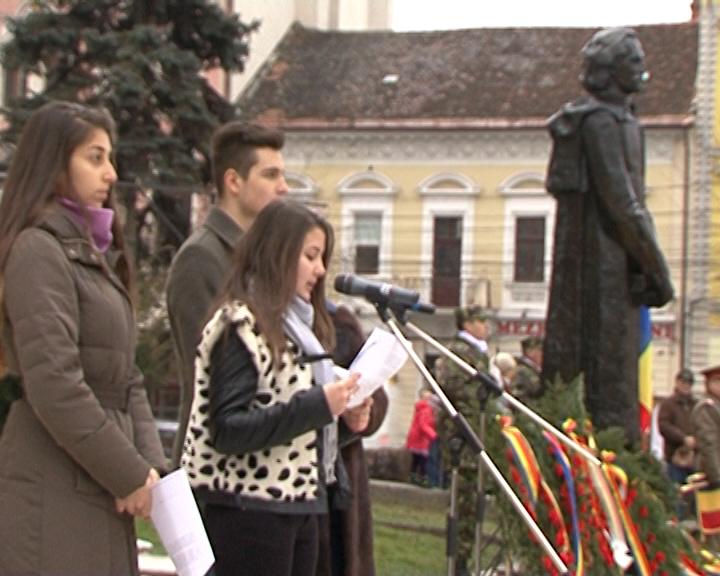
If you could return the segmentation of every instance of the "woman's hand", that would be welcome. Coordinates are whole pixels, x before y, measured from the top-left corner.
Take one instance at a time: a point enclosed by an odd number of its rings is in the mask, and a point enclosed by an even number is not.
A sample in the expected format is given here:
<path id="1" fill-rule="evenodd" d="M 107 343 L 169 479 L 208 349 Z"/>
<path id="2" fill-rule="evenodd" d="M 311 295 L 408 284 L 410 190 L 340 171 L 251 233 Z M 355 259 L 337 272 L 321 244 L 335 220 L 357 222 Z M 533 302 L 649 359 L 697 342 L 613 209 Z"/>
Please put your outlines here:
<path id="1" fill-rule="evenodd" d="M 360 374 L 352 373 L 347 378 L 323 385 L 323 388 L 328 405 L 333 417 L 337 417 L 344 412 L 353 393 L 357 391 Z"/>
<path id="2" fill-rule="evenodd" d="M 149 518 L 152 508 L 152 499 L 151 488 L 156 484 L 159 479 L 159 473 L 152 467 L 149 472 L 144 485 L 134 491 L 124 498 L 116 498 L 115 502 L 117 513 L 127 513 L 134 516 L 139 516 L 146 519 Z"/>
<path id="3" fill-rule="evenodd" d="M 370 418 L 371 408 L 374 402 L 372 397 L 368 397 L 358 406 L 354 408 L 348 409 L 341 415 L 350 430 L 355 433 L 359 433 L 365 430 L 369 424 Z"/>

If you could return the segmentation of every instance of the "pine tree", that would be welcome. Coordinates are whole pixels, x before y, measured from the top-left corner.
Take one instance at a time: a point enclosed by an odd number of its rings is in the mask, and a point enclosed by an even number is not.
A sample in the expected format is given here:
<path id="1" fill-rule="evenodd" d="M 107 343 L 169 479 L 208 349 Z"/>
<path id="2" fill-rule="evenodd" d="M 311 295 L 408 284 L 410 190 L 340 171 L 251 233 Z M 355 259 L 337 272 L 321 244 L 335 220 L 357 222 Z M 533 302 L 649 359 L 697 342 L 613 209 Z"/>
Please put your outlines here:
<path id="1" fill-rule="evenodd" d="M 247 38 L 259 25 L 242 23 L 237 15 L 230 15 L 209 0 L 30 0 L 25 3 L 28 13 L 7 22 L 11 39 L 2 46 L 2 59 L 5 70 L 15 70 L 22 79 L 19 95 L 3 111 L 8 124 L 1 141 L 10 151 L 31 111 L 51 100 L 66 100 L 106 106 L 116 120 L 118 135 L 115 150 L 119 181 L 115 189 L 128 212 L 126 238 L 135 247 L 138 224 L 146 214 L 135 209 L 136 193 L 151 194 L 158 238 L 152 258 L 139 262 L 138 361 L 149 389 L 174 379 L 174 364 L 166 316 L 162 308 L 163 280 L 169 258 L 157 258 L 177 248 L 189 231 L 190 193 L 203 191 L 210 179 L 209 148 L 211 134 L 217 125 L 236 116 L 234 107 L 210 85 L 203 73 L 219 68 L 228 73 L 242 71 L 248 52 Z M 7 378 L 0 381 L 0 428 L 10 402 L 18 396 L 17 384 Z"/>
<path id="2" fill-rule="evenodd" d="M 137 190 L 152 190 L 162 234 L 166 243 L 177 246 L 188 233 L 190 192 L 202 190 L 209 180 L 208 149 L 211 133 L 216 126 L 234 116 L 234 107 L 210 86 L 203 73 L 219 67 L 227 72 L 241 71 L 248 52 L 247 37 L 259 24 L 243 24 L 237 15 L 229 15 L 209 0 L 36 0 L 28 3 L 29 11 L 24 16 L 9 19 L 8 28 L 12 36 L 3 48 L 3 63 L 6 69 L 19 71 L 25 80 L 27 93 L 11 102 L 5 113 L 10 125 L 3 135 L 4 143 L 12 145 L 28 115 L 36 108 L 50 100 L 61 99 L 107 106 L 119 126 L 116 158 L 120 182 L 117 189 L 125 194 L 128 208 Z M 27 82 L 33 76 L 43 80 Z"/>

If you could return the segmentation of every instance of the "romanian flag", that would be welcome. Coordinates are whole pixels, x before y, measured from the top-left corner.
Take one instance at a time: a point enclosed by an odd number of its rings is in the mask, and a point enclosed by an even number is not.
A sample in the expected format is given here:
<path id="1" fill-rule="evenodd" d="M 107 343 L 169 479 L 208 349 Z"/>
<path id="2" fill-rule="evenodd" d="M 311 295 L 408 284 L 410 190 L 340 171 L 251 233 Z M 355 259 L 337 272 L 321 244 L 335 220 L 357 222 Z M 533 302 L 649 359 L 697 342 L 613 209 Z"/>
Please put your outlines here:
<path id="1" fill-rule="evenodd" d="M 704 534 L 716 534 L 720 533 L 720 489 L 701 490 L 696 491 L 696 503 L 698 519 L 701 529 Z"/>
<path id="2" fill-rule="evenodd" d="M 643 435 L 649 435 L 651 425 L 653 402 L 652 371 L 652 329 L 649 309 L 645 306 L 640 306 L 640 347 L 638 377 L 639 407 L 640 429 Z"/>

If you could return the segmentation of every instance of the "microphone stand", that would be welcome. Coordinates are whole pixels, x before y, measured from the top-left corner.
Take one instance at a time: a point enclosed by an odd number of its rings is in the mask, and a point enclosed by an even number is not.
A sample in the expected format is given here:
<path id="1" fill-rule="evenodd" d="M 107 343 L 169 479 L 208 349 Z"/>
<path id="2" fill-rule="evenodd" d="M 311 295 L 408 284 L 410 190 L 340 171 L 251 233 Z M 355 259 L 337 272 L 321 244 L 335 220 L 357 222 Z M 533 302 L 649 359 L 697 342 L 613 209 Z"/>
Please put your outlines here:
<path id="1" fill-rule="evenodd" d="M 493 378 L 480 372 L 411 322 L 404 319 L 405 310 L 400 310 L 398 318 L 404 326 L 408 328 L 425 342 L 444 354 L 448 358 L 453 361 L 469 375 L 500 396 L 510 405 L 521 412 L 538 425 L 550 433 L 569 448 L 580 455 L 600 472 L 596 477 L 597 481 L 606 484 L 605 474 L 601 471 L 602 463 L 587 447 L 579 443 L 555 427 L 509 393 Z M 629 550 L 625 541 L 619 534 L 610 533 L 611 544 L 618 552 L 618 559 L 625 553 L 629 558 Z M 617 565 L 623 567 L 625 560 L 616 560 Z M 443 393 L 442 398 L 447 399 Z M 393 309 L 397 316 L 397 311 Z"/>
<path id="2" fill-rule="evenodd" d="M 529 513 L 486 451 L 481 441 L 463 415 L 457 411 L 415 351 L 398 326 L 388 313 L 388 304 L 375 302 L 375 306 L 383 322 L 388 326 L 440 400 L 443 407 L 453 421 L 456 428 L 471 448 L 477 453 L 480 460 L 494 479 L 537 540 L 560 574 L 569 576 L 569 570 L 552 545 Z M 390 308 L 398 321 L 405 324 L 405 308 L 399 306 Z"/>
<path id="3" fill-rule="evenodd" d="M 595 466 L 601 466 L 601 461 L 587 448 L 559 430 L 509 393 L 493 378 L 484 375 L 429 335 L 409 321 L 402 324 L 409 329 L 424 341 L 441 352 L 447 357 L 453 361 L 470 376 L 475 378 L 484 386 L 490 388 L 510 405 L 525 415 L 541 427 L 552 434 L 561 442 L 580 455 Z"/>

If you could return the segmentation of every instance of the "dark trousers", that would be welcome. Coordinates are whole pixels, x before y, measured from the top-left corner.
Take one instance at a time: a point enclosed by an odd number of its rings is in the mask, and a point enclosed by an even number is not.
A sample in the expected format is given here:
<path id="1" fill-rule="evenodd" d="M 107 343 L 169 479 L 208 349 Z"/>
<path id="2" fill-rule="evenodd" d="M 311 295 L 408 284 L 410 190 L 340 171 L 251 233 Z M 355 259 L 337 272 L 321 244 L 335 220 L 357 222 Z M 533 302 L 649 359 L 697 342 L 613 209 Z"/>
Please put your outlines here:
<path id="1" fill-rule="evenodd" d="M 428 455 L 412 452 L 411 455 L 411 477 L 420 480 L 426 480 L 426 468 L 428 460 Z"/>
<path id="2" fill-rule="evenodd" d="M 310 514 L 280 514 L 213 505 L 208 504 L 205 509 L 206 527 L 216 560 L 214 571 L 217 576 L 307 576 L 315 573 L 318 555 L 318 531 L 317 516 Z"/>

